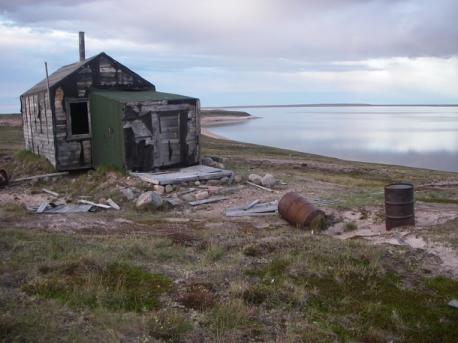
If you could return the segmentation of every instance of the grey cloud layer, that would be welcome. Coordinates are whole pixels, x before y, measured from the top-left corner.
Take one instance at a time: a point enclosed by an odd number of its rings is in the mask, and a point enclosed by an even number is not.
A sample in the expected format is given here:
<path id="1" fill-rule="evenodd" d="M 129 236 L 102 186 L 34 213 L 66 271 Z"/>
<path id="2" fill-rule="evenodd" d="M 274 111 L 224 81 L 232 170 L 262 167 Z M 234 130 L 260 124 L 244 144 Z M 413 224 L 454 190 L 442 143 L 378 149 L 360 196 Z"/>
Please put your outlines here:
<path id="1" fill-rule="evenodd" d="M 0 7 L 4 17 L 16 23 L 75 32 L 82 29 L 95 38 L 117 37 L 121 39 L 142 43 L 167 45 L 171 50 L 187 53 L 235 56 L 259 56 L 282 57 L 312 60 L 345 60 L 400 56 L 449 56 L 458 54 L 458 27 L 455 23 L 458 16 L 458 1 L 452 0 L 427 1 L 423 0 L 350 0 L 298 1 L 250 0 L 214 1 L 210 0 L 190 1 L 171 0 L 166 1 L 132 0 L 128 1 L 54 0 L 3 1 Z"/>

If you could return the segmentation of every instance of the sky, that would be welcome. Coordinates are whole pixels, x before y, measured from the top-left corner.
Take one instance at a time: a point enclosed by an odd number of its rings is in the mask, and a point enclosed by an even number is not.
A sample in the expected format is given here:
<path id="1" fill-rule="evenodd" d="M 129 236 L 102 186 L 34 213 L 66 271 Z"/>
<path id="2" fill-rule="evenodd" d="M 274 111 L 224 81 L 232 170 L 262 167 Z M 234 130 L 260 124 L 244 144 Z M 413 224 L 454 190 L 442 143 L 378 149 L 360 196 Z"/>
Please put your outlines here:
<path id="1" fill-rule="evenodd" d="M 51 71 L 78 60 L 78 31 L 86 31 L 86 57 L 103 51 L 155 84 L 158 91 L 179 93 L 200 98 L 202 106 L 309 103 L 438 104 L 458 104 L 458 0 L 253 0 L 128 0 L 0 0 L 0 113 L 19 112 L 19 95 L 44 78 L 44 60 Z"/>

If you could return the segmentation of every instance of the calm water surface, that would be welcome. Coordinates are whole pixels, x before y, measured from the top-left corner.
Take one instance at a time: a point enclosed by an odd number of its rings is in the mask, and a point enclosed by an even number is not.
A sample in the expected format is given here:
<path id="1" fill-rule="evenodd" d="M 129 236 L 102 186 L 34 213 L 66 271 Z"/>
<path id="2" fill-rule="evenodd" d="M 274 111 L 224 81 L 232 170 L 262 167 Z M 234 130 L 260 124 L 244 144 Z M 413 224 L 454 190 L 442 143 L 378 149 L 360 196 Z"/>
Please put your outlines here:
<path id="1" fill-rule="evenodd" d="M 209 129 L 216 134 L 235 140 L 295 150 L 350 160 L 391 164 L 458 172 L 458 107 L 291 107 L 287 108 L 254 108 L 240 109 L 262 118 L 235 124 L 213 127 Z"/>

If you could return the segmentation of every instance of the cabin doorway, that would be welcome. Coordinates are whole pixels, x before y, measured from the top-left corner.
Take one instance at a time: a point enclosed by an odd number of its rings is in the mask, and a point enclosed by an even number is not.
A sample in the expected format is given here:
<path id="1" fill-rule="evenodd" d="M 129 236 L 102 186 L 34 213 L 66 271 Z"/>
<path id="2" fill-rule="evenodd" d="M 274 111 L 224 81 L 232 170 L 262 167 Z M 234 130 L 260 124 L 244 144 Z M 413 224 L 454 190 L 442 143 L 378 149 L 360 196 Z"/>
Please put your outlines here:
<path id="1" fill-rule="evenodd" d="M 186 141 L 187 131 L 187 124 L 188 116 L 186 111 L 164 111 L 158 113 L 159 121 L 158 144 L 158 161 L 157 165 L 164 166 L 183 165 L 187 164 L 188 149 Z"/>

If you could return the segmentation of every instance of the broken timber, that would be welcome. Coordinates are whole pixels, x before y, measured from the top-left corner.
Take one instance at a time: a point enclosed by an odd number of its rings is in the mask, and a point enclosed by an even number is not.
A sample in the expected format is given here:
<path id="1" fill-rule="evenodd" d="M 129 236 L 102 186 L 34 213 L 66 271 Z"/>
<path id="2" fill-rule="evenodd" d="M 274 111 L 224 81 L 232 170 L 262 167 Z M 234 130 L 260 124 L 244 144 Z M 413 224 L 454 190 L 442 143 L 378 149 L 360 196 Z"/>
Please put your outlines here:
<path id="1" fill-rule="evenodd" d="M 36 211 L 36 213 L 52 214 L 61 213 L 82 213 L 91 211 L 91 210 L 93 206 L 91 205 L 84 204 L 76 205 L 69 204 L 69 205 L 62 204 L 58 205 L 51 204 L 47 202 L 42 202 Z"/>
<path id="2" fill-rule="evenodd" d="M 51 195 L 55 197 L 57 197 L 60 195 L 56 192 L 54 192 L 49 190 L 45 188 L 42 189 L 43 192 Z"/>
<path id="3" fill-rule="evenodd" d="M 225 177 L 233 177 L 233 172 L 229 170 L 220 169 L 202 165 L 197 165 L 191 167 L 183 168 L 178 171 L 172 172 L 158 173 L 142 173 L 130 172 L 131 175 L 139 177 L 141 180 L 158 185 L 177 184 L 187 182 L 206 180 L 215 179 L 219 179 Z"/>
<path id="4" fill-rule="evenodd" d="M 13 180 L 9 181 L 12 183 L 15 183 L 24 181 L 28 181 L 38 179 L 50 177 L 57 177 L 70 174 L 68 173 L 70 172 L 60 172 L 56 173 L 46 174 L 33 176 L 20 178 Z"/>
<path id="5" fill-rule="evenodd" d="M 247 184 L 248 184 L 255 187 L 268 191 L 274 193 L 276 193 L 276 191 L 272 189 L 259 185 L 256 184 L 252 182 L 248 181 L 247 180 Z"/>
<path id="6" fill-rule="evenodd" d="M 109 205 L 113 208 L 117 210 L 120 210 L 120 206 L 110 198 L 107 201 L 108 205 Z"/>
<path id="7" fill-rule="evenodd" d="M 91 201 L 83 200 L 79 200 L 78 202 L 80 203 L 89 205 L 106 209 L 108 209 L 112 208 L 112 206 L 103 204 L 97 203 Z"/>
<path id="8" fill-rule="evenodd" d="M 259 200 L 257 200 L 245 206 L 233 208 L 227 208 L 225 211 L 225 215 L 229 217 L 255 216 L 261 216 L 274 215 L 278 213 L 278 201 L 274 201 L 265 203 L 259 203 Z"/>
<path id="9" fill-rule="evenodd" d="M 189 204 L 192 206 L 194 206 L 206 204 L 220 201 L 229 199 L 229 197 L 220 196 L 218 197 L 214 197 L 202 200 L 194 201 L 190 202 Z"/>

